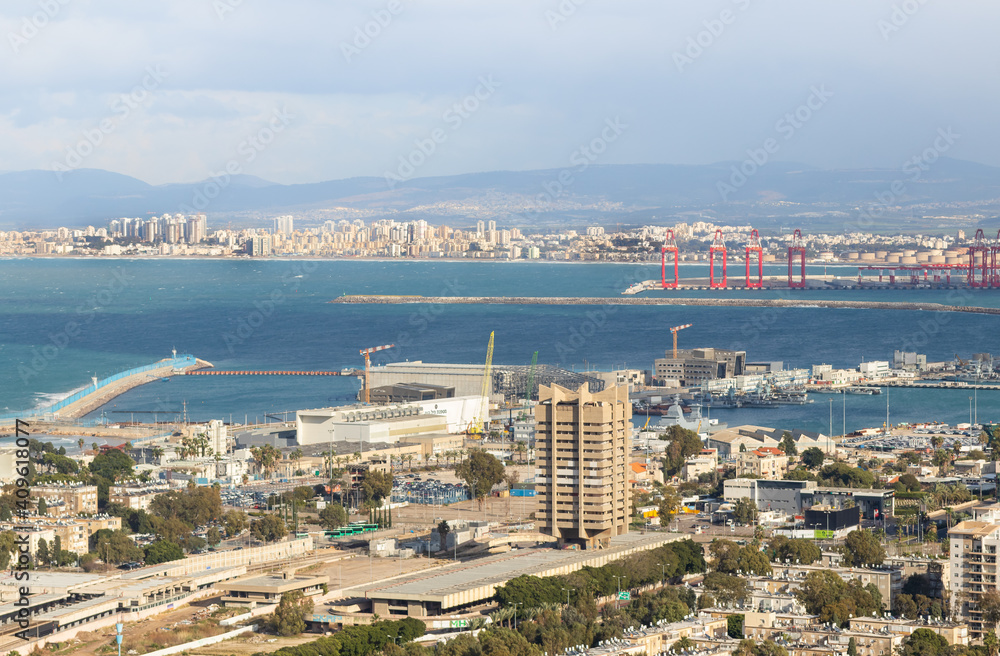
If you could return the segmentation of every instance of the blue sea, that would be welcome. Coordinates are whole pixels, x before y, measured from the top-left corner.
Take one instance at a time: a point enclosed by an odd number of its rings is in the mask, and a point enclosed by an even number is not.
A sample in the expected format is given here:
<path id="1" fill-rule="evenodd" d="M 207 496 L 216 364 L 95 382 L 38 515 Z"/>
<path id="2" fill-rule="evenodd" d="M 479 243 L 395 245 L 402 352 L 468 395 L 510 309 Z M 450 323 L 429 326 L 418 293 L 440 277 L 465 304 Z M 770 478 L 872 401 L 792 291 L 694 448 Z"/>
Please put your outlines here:
<path id="1" fill-rule="evenodd" d="M 822 363 L 851 368 L 863 360 L 888 359 L 894 349 L 917 350 L 934 362 L 986 351 L 1000 355 L 1000 319 L 991 316 L 951 313 L 821 309 L 816 307 L 782 309 L 667 306 L 662 307 L 349 305 L 328 302 L 343 294 L 547 296 L 618 296 L 632 281 L 659 278 L 659 265 L 458 262 L 440 261 L 182 260 L 100 259 L 0 259 L 0 410 L 11 411 L 36 407 L 87 385 L 90 380 L 169 356 L 173 348 L 211 362 L 219 369 L 340 370 L 364 365 L 358 349 L 392 343 L 397 347 L 378 355 L 374 362 L 405 360 L 482 363 L 490 333 L 496 332 L 494 363 L 527 364 L 536 350 L 540 362 L 577 370 L 631 367 L 649 369 L 670 345 L 669 327 L 689 322 L 694 326 L 680 333 L 681 347 L 744 348 L 750 361 L 782 361 L 790 368 Z M 111 421 L 173 418 L 186 406 L 189 419 L 259 420 L 298 409 L 341 403 L 354 398 L 360 383 L 351 377 L 177 377 L 131 390 L 100 410 Z M 890 397 L 890 421 L 969 421 L 969 393 L 961 391 L 894 390 Z M 1000 291 L 841 291 L 755 292 L 754 297 L 919 301 L 1000 307 Z M 829 431 L 829 399 L 819 394 L 810 406 L 713 412 L 724 421 Z M 847 397 L 847 429 L 879 425 L 885 420 L 885 397 Z M 1000 419 L 1000 392 L 979 391 L 975 404 L 979 421 Z M 705 276 L 706 266 L 685 265 L 681 277 Z M 746 296 L 748 292 L 684 292 L 690 296 Z M 839 397 L 834 404 L 834 427 L 839 433 L 843 417 Z M 857 269 L 826 267 L 828 273 L 851 277 Z M 780 274 L 784 267 L 768 267 L 765 273 Z"/>

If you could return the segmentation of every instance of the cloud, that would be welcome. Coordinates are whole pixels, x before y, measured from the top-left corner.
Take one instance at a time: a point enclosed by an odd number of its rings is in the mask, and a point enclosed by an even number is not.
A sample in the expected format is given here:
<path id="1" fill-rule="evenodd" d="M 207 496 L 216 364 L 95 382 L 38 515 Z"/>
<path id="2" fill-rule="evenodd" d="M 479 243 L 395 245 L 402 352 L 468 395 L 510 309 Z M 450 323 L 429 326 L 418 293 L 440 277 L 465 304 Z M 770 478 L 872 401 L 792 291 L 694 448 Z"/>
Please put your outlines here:
<path id="1" fill-rule="evenodd" d="M 147 66 L 161 66 L 170 75 L 89 158 L 87 165 L 127 173 L 154 183 L 201 180 L 218 168 L 276 107 L 289 107 L 297 119 L 246 171 L 278 182 L 304 182 L 361 175 L 380 175 L 421 138 L 442 125 L 445 110 L 471 92 L 480 75 L 493 75 L 504 84 L 421 168 L 420 175 L 564 166 L 570 154 L 610 117 L 625 116 L 632 126 L 601 163 L 655 162 L 702 163 L 739 158 L 774 129 L 775 121 L 805 98 L 811 85 L 826 83 L 837 97 L 780 155 L 819 166 L 894 166 L 912 155 L 938 127 L 951 125 L 969 135 L 953 155 L 1000 165 L 997 135 L 987 109 L 997 105 L 997 61 L 991 27 L 1000 17 L 1000 6 L 981 0 L 959 4 L 924 0 L 886 40 L 879 22 L 899 20 L 892 1 L 707 0 L 604 2 L 593 0 L 509 0 L 481 3 L 452 0 L 389 0 L 346 3 L 300 0 L 275 3 L 223 0 L 233 10 L 220 13 L 215 0 L 182 0 L 154 4 L 107 0 L 50 0 L 60 8 L 15 49 L 10 43 L 41 10 L 39 1 L 11 0 L 0 8 L 0 122 L 8 141 L 0 151 L 0 169 L 45 168 L 69 146 L 111 114 L 115 100 L 141 84 Z M 701 53 L 680 71 L 674 57 L 701 38 Z M 360 51 L 345 58 L 344 44 Z"/>

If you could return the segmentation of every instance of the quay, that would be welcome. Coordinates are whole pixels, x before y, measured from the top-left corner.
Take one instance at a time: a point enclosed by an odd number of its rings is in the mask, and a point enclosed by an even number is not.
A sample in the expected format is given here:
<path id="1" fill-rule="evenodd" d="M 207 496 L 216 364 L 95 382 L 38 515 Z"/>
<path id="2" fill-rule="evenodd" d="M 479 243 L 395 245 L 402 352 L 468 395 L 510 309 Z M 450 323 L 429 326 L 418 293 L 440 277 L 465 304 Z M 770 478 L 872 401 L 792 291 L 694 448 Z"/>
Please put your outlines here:
<path id="1" fill-rule="evenodd" d="M 805 307 L 810 308 L 895 310 L 910 311 L 955 312 L 995 315 L 1000 315 L 1000 308 L 993 308 L 977 306 L 954 306 L 938 303 L 811 299 L 782 299 L 684 298 L 608 297 L 553 297 L 499 296 L 477 297 L 460 296 L 344 295 L 328 302 L 344 304 L 431 304 L 446 305 L 450 304 L 541 305 L 624 306 L 650 306 L 663 305 L 686 306 L 783 308 Z"/>
<path id="2" fill-rule="evenodd" d="M 0 426 L 12 426 L 16 419 L 36 421 L 56 419 L 63 420 L 80 418 L 134 388 L 150 382 L 163 380 L 172 376 L 212 367 L 211 363 L 198 359 L 191 355 L 179 355 L 175 354 L 171 357 L 143 366 L 120 372 L 101 380 L 93 377 L 92 384 L 64 399 L 45 407 L 33 409 L 19 413 L 7 413 L 0 416 Z"/>

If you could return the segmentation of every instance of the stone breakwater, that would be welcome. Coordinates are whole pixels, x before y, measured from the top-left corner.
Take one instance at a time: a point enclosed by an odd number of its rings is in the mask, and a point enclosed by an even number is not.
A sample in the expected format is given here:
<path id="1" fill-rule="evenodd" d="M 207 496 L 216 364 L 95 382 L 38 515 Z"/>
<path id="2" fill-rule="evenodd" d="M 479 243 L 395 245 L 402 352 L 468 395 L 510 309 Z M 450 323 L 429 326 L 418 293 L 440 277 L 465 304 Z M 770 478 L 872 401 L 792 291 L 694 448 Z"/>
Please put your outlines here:
<path id="1" fill-rule="evenodd" d="M 329 302 L 347 304 L 470 304 L 525 305 L 642 306 L 662 305 L 769 308 L 794 308 L 865 309 L 944 312 L 959 312 L 994 315 L 1000 315 L 1000 309 L 977 306 L 954 306 L 937 303 L 790 299 L 722 299 L 700 298 L 646 298 L 624 297 L 506 297 L 487 296 L 479 297 L 464 296 L 458 297 L 386 295 L 345 295 Z"/>

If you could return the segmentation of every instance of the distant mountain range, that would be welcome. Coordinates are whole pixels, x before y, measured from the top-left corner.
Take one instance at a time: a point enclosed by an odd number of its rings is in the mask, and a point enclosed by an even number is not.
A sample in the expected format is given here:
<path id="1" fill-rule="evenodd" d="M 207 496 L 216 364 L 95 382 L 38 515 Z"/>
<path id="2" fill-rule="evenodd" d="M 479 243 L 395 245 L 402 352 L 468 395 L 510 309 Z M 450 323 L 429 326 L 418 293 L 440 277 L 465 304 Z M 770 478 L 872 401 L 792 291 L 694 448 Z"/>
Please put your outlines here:
<path id="1" fill-rule="evenodd" d="M 859 206 L 878 204 L 890 205 L 889 215 L 941 214 L 940 208 L 992 208 L 1000 197 L 1000 168 L 942 157 L 925 171 L 917 168 L 829 170 L 771 161 L 749 176 L 734 174 L 741 163 L 725 162 L 701 166 L 649 164 L 594 166 L 585 169 L 506 171 L 411 179 L 393 183 L 379 177 L 363 177 L 306 184 L 281 185 L 247 175 L 190 184 L 151 185 L 129 176 L 97 169 L 82 169 L 61 174 L 39 170 L 0 173 L 0 229 L 23 229 L 63 226 L 105 225 L 113 218 L 205 211 L 213 227 L 228 219 L 236 225 L 262 222 L 285 212 L 304 217 L 298 225 L 338 218 L 391 216 L 400 220 L 423 218 L 433 223 L 464 225 L 479 219 L 495 219 L 509 225 L 543 225 L 602 219 L 607 223 L 640 223 L 692 214 L 719 219 L 741 219 L 778 214 L 807 216 L 856 211 Z"/>

